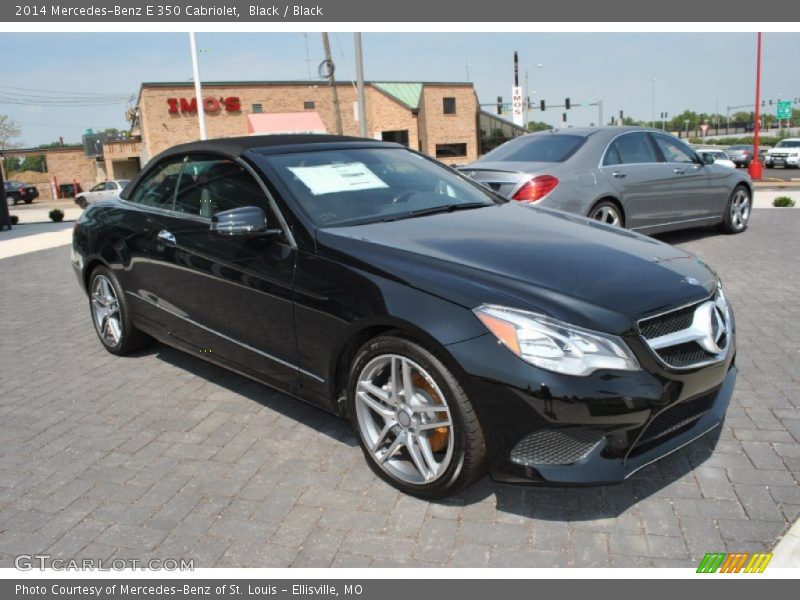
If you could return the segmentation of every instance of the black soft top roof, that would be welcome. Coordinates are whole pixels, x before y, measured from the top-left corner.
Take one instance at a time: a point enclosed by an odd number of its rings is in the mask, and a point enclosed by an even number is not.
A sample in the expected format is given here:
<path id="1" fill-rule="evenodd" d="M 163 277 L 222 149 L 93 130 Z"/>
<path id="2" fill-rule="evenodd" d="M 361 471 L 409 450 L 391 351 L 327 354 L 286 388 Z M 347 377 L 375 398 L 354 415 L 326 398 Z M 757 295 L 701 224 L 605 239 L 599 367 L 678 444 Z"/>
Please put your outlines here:
<path id="1" fill-rule="evenodd" d="M 220 138 L 186 143 L 174 146 L 161 154 L 168 155 L 190 152 L 200 152 L 205 151 L 218 153 L 235 158 L 251 150 L 256 151 L 276 147 L 294 146 L 314 144 L 331 144 L 353 142 L 380 144 L 381 142 L 370 139 L 345 136 L 314 134 L 283 134 L 279 135 L 263 135 Z"/>

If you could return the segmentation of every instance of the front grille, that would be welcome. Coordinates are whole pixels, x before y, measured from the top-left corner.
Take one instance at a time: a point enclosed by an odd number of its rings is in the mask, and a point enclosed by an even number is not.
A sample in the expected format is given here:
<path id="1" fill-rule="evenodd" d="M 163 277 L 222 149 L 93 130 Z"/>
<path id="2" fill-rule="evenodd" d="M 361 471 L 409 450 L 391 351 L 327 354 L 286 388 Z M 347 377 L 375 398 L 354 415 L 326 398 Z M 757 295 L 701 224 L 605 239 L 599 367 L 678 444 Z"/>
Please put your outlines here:
<path id="1" fill-rule="evenodd" d="M 632 448 L 630 455 L 635 456 L 647 451 L 671 438 L 681 434 L 689 429 L 704 415 L 712 408 L 717 392 L 716 390 L 693 399 L 677 403 L 665 409 L 660 413 L 649 423 Z"/>
<path id="2" fill-rule="evenodd" d="M 707 352 L 695 342 L 691 342 L 656 350 L 658 356 L 666 363 L 671 366 L 682 368 L 702 363 L 713 359 L 715 355 Z"/>
<path id="3" fill-rule="evenodd" d="M 639 324 L 640 331 L 645 339 L 652 339 L 685 329 L 691 326 L 696 305 L 692 305 L 669 313 L 641 321 Z"/>
<path id="4" fill-rule="evenodd" d="M 642 319 L 637 324 L 640 335 L 657 358 L 668 367 L 679 369 L 688 369 L 724 359 L 729 345 L 732 328 L 728 306 L 721 291 L 712 297 L 700 302 L 659 315 Z"/>
<path id="5" fill-rule="evenodd" d="M 510 454 L 510 460 L 514 463 L 527 466 L 544 465 L 565 465 L 574 463 L 588 455 L 604 438 L 604 433 L 600 431 L 579 429 L 554 429 L 534 432 L 526 436 L 515 445 Z"/>

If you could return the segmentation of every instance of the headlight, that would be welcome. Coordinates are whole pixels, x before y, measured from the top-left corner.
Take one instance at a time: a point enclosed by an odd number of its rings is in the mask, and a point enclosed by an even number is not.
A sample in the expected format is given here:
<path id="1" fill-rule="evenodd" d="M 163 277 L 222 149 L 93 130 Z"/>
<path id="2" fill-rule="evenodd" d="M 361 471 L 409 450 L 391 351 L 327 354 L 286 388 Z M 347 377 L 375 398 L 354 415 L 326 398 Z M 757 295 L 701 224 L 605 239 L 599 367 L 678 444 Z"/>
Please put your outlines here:
<path id="1" fill-rule="evenodd" d="M 585 329 L 535 313 L 493 305 L 481 305 L 472 311 L 502 344 L 524 361 L 546 370 L 578 376 L 586 376 L 599 369 L 628 370 L 639 370 L 638 362 L 627 346 L 619 337 Z"/>

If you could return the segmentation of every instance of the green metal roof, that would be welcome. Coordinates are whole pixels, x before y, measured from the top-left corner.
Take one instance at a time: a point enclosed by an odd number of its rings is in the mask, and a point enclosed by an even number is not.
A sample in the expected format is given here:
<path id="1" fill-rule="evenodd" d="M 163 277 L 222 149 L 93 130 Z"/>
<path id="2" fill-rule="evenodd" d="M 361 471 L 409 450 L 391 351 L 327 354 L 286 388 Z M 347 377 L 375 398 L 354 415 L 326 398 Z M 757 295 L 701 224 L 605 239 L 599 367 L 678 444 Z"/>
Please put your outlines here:
<path id="1" fill-rule="evenodd" d="M 420 101 L 423 85 L 422 83 L 393 83 L 387 82 L 383 83 L 375 82 L 372 85 L 388 95 L 394 98 L 407 106 L 413 110 L 419 108 Z"/>

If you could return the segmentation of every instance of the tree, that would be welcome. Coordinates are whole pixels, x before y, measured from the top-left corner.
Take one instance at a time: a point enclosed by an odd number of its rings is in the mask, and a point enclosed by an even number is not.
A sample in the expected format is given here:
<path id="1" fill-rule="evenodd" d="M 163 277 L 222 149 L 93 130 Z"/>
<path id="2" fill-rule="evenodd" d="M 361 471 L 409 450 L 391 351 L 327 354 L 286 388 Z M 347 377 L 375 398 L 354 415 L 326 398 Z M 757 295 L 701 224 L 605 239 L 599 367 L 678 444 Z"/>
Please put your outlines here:
<path id="1" fill-rule="evenodd" d="M 0 152 L 4 152 L 6 149 L 14 147 L 16 139 L 22 134 L 22 128 L 6 115 L 0 115 Z"/>
<path id="2" fill-rule="evenodd" d="M 544 131 L 553 129 L 553 127 L 545 122 L 537 121 L 530 121 L 527 128 L 529 132 Z"/>

